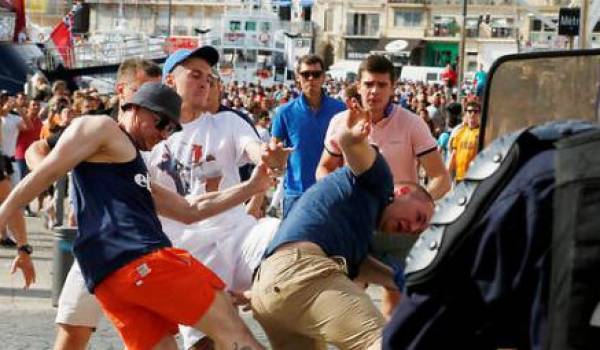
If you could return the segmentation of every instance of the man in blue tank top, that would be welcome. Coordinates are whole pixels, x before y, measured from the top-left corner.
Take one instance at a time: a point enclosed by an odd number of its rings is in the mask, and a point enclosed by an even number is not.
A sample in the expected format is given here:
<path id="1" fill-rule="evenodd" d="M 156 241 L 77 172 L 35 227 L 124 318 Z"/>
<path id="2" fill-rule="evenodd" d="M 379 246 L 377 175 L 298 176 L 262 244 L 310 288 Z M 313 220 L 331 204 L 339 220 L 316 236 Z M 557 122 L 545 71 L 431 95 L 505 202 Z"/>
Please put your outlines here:
<path id="1" fill-rule="evenodd" d="M 239 187 L 187 200 L 149 181 L 148 173 L 139 151 L 149 149 L 178 129 L 181 100 L 173 90 L 159 83 L 148 83 L 143 85 L 130 102 L 123 106 L 124 111 L 117 122 L 107 116 L 82 117 L 75 120 L 62 136 L 55 148 L 31 174 L 19 184 L 0 208 L 0 225 L 5 223 L 11 214 L 30 201 L 56 179 L 72 169 L 76 192 L 75 199 L 79 228 L 74 244 L 74 252 L 83 273 L 88 290 L 96 295 L 106 313 L 120 333 L 127 349 L 175 349 L 176 344 L 173 338 L 179 324 L 189 325 L 202 331 L 214 339 L 218 347 L 258 349 L 262 348 L 241 320 L 222 291 L 224 286 L 221 280 L 185 251 L 173 248 L 161 228 L 156 213 L 184 222 L 191 222 L 203 219 L 208 214 L 201 210 L 208 200 L 216 207 L 230 207 L 238 203 Z M 268 173 L 265 165 L 258 165 L 257 172 Z M 264 175 L 258 183 L 269 184 Z"/>
<path id="2" fill-rule="evenodd" d="M 433 202 L 430 195 L 421 187 L 413 183 L 404 183 L 394 186 L 390 170 L 382 156 L 367 140 L 371 125 L 369 116 L 354 99 L 344 117 L 340 142 L 347 165 L 310 187 L 297 202 L 281 225 L 266 252 L 265 257 L 256 273 L 251 293 L 251 303 L 255 318 L 265 330 L 274 349 L 320 349 L 326 342 L 342 349 L 379 349 L 384 319 L 363 289 L 351 280 L 357 278 L 394 288 L 391 269 L 368 256 L 373 232 L 377 228 L 384 233 L 407 232 L 419 232 L 427 226 L 433 213 Z"/>

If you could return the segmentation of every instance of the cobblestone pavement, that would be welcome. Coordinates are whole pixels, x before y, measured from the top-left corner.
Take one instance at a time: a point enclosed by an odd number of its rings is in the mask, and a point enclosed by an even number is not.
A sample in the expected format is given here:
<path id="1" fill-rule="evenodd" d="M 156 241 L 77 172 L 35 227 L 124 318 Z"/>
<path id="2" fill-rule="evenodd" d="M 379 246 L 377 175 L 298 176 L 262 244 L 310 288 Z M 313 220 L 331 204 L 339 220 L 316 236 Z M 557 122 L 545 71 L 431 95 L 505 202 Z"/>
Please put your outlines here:
<path id="1" fill-rule="evenodd" d="M 35 218 L 27 218 L 29 239 L 35 250 L 34 255 L 34 262 L 38 279 L 29 291 L 22 290 L 23 283 L 20 275 L 11 276 L 8 271 L 15 253 L 14 249 L 0 248 L 0 350 L 16 350 L 20 349 L 37 350 L 51 349 L 55 335 L 54 319 L 56 311 L 51 301 L 53 245 L 54 239 L 52 233 L 43 227 L 42 220 Z M 108 321 L 103 319 L 99 328 L 93 336 L 89 349 L 100 350 L 122 349 L 122 345 L 116 333 Z M 243 313 L 242 317 L 259 340 L 266 344 L 265 335 L 249 313 Z M 371 290 L 370 294 L 378 304 L 378 290 Z"/>

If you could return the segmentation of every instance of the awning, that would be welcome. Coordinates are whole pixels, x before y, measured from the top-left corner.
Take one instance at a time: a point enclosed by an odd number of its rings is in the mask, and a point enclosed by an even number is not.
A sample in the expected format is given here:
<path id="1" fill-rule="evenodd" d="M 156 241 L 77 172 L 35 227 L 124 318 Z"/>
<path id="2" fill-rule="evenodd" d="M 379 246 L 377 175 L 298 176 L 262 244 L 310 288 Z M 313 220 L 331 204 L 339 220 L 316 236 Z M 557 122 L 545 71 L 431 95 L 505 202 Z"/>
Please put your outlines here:
<path id="1" fill-rule="evenodd" d="M 385 52 L 387 53 L 394 54 L 409 55 L 416 48 L 423 45 L 424 41 L 420 39 L 410 38 L 381 38 L 376 47 L 373 51 Z"/>
<path id="2" fill-rule="evenodd" d="M 314 0 L 301 0 L 300 2 L 300 6 L 303 7 L 309 7 L 313 6 Z"/>

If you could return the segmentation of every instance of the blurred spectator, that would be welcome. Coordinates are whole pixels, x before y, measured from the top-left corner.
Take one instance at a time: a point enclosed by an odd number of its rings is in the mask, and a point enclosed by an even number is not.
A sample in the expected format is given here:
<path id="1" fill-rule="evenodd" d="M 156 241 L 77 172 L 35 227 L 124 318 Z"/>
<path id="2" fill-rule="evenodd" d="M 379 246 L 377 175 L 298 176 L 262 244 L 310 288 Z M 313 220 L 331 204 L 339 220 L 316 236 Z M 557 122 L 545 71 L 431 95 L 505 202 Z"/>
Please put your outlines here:
<path id="1" fill-rule="evenodd" d="M 452 154 L 449 164 L 449 171 L 453 173 L 456 181 L 462 181 L 472 161 L 475 157 L 477 153 L 480 127 L 480 113 L 481 111 L 479 103 L 472 101 L 467 103 L 464 118 L 464 125 L 455 135 L 452 140 L 451 147 Z"/>
<path id="2" fill-rule="evenodd" d="M 293 151 L 288 159 L 288 167 L 284 181 L 283 216 L 285 218 L 298 198 L 311 186 L 316 182 L 315 173 L 323 148 L 323 143 L 330 120 L 336 114 L 345 109 L 345 105 L 341 102 L 325 95 L 322 87 L 325 80 L 323 59 L 316 55 L 306 55 L 300 58 L 296 71 L 302 91 L 300 96 L 279 109 L 274 117 L 272 135 L 274 142 L 283 142 L 286 147 L 294 147 Z"/>

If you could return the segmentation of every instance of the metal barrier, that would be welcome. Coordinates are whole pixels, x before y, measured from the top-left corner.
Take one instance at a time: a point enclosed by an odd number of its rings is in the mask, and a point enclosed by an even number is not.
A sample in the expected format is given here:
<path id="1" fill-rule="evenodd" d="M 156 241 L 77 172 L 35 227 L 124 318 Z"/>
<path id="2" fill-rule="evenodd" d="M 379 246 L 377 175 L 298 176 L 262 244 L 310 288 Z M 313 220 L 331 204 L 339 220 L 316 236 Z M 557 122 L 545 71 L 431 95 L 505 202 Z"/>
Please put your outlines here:
<path id="1" fill-rule="evenodd" d="M 74 260 L 74 257 L 72 253 L 72 245 L 77 232 L 77 227 L 68 227 L 62 226 L 54 229 L 53 265 L 52 268 L 52 279 L 51 298 L 53 306 L 58 306 L 58 301 L 68 273 Z"/>

